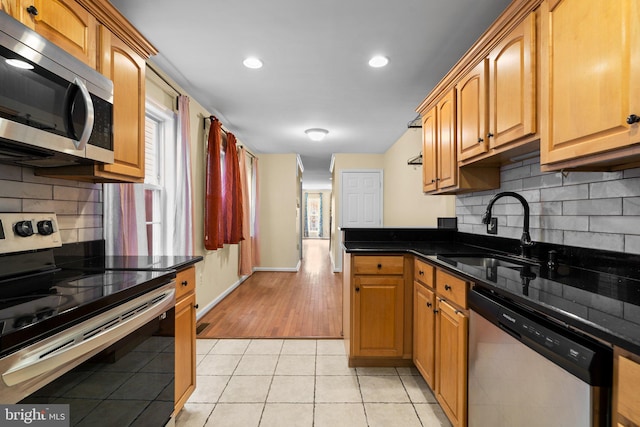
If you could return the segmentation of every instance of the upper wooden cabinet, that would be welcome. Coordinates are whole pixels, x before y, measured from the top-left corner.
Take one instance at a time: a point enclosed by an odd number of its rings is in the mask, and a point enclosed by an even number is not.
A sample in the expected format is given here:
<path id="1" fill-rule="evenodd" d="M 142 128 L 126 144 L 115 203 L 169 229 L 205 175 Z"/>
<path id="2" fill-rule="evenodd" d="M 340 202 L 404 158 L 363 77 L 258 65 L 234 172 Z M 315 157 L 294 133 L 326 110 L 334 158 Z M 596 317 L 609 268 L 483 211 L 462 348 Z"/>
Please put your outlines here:
<path id="1" fill-rule="evenodd" d="M 537 125 L 536 110 L 536 13 L 531 13 L 503 38 L 473 69 L 463 76 L 456 85 L 457 99 L 458 158 L 460 162 L 493 154 L 512 147 L 514 142 L 529 142 L 531 138 L 525 138 L 536 134 Z"/>
<path id="2" fill-rule="evenodd" d="M 440 191 L 455 187 L 457 183 L 456 145 L 455 122 L 455 100 L 454 91 L 450 90 L 423 118 L 423 164 L 423 191 L 427 192 Z"/>
<path id="3" fill-rule="evenodd" d="M 489 73 L 489 128 L 487 136 L 491 148 L 497 148 L 532 134 L 536 133 L 536 60 L 535 13 L 531 13 L 504 38 L 488 55 Z"/>
<path id="4" fill-rule="evenodd" d="M 472 70 L 462 78 L 456 86 L 458 108 L 457 115 L 458 159 L 462 161 L 487 152 L 489 148 L 488 127 L 488 60 L 484 59 Z"/>
<path id="5" fill-rule="evenodd" d="M 541 5 L 542 35 L 548 38 L 543 40 L 541 60 L 542 76 L 541 162 L 544 170 L 575 169 L 600 169 L 620 167 L 640 160 L 640 130 L 638 122 L 640 114 L 640 60 L 640 5 L 638 0 L 615 0 L 588 2 L 581 0 L 547 0 Z"/>
<path id="6" fill-rule="evenodd" d="M 74 0 L 3 0 L 4 8 L 10 15 L 91 67 L 96 68 L 97 28 L 97 19 Z"/>
<path id="7" fill-rule="evenodd" d="M 113 132 L 114 140 L 114 164 L 98 165 L 94 175 L 108 179 L 139 182 L 144 181 L 144 160 L 145 138 L 144 132 L 145 114 L 145 61 L 137 53 L 121 40 L 113 35 L 107 28 L 101 26 L 100 37 L 101 58 L 99 71 L 114 82 Z"/>

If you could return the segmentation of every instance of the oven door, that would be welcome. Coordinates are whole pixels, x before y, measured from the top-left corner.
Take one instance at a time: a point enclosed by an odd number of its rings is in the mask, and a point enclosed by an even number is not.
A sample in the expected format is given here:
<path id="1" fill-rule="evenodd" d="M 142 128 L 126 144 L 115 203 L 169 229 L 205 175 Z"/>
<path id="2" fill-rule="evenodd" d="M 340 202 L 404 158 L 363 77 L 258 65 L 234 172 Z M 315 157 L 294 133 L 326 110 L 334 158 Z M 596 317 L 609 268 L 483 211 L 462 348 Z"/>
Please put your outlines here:
<path id="1" fill-rule="evenodd" d="M 0 360 L 0 401 L 5 403 L 34 404 L 69 404 L 71 425 L 109 426 L 164 425 L 170 420 L 174 406 L 174 322 L 168 321 L 174 316 L 175 292 L 175 280 L 165 285 L 44 340 L 27 347 Z"/>

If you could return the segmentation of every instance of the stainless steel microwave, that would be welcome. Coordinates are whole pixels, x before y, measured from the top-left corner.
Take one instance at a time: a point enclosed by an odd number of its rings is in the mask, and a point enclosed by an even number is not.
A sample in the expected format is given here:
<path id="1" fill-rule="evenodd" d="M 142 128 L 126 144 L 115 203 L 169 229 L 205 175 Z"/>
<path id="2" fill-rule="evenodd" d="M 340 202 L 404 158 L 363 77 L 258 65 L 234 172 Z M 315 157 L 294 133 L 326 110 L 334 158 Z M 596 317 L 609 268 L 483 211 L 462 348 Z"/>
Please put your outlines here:
<path id="1" fill-rule="evenodd" d="M 42 167 L 95 163 L 113 163 L 113 83 L 107 78 L 8 15 L 0 11 L 0 162 Z"/>

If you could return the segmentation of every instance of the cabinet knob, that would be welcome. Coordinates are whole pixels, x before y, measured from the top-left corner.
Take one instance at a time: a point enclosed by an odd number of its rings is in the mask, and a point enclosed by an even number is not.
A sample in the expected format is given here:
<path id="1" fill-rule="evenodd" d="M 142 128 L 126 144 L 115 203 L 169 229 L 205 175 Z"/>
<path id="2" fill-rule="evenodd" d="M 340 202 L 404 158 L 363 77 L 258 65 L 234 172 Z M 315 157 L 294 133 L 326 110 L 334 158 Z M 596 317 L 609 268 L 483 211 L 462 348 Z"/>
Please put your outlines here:
<path id="1" fill-rule="evenodd" d="M 431 302 L 427 302 L 426 305 L 428 307 L 432 307 L 432 303 Z"/>
<path id="2" fill-rule="evenodd" d="M 27 7 L 26 10 L 29 14 L 33 16 L 37 16 L 39 12 L 38 11 L 36 7 L 32 5 L 31 5 Z"/>
<path id="3" fill-rule="evenodd" d="M 356 292 L 359 292 L 360 290 L 359 286 L 358 288 L 357 286 L 355 289 Z"/>
<path id="4" fill-rule="evenodd" d="M 199 304 L 195 304 L 194 307 L 196 309 L 200 308 L 199 307 Z"/>
<path id="5" fill-rule="evenodd" d="M 182 281 L 181 284 L 182 286 L 186 286 L 188 285 L 188 281 L 184 280 L 186 281 Z"/>
<path id="6" fill-rule="evenodd" d="M 446 291 L 450 291 L 452 289 L 450 285 L 446 284 L 445 284 L 444 288 Z"/>
<path id="7" fill-rule="evenodd" d="M 382 268 L 382 264 L 378 263 L 380 264 L 377 264 L 377 268 L 380 269 Z"/>
<path id="8" fill-rule="evenodd" d="M 487 137 L 490 138 L 494 137 L 494 134 L 493 133 L 489 133 L 488 132 Z"/>
<path id="9" fill-rule="evenodd" d="M 420 276 L 423 276 L 424 275 L 424 271 L 420 270 L 419 273 Z"/>
<path id="10" fill-rule="evenodd" d="M 640 116 L 639 116 L 635 114 L 632 114 L 628 116 L 626 120 L 627 124 L 631 125 L 636 123 L 640 122 Z"/>
<path id="11" fill-rule="evenodd" d="M 477 142 L 480 143 L 481 143 L 485 140 L 482 138 L 478 138 Z"/>
<path id="12" fill-rule="evenodd" d="M 436 181 L 436 179 L 432 179 L 431 182 L 431 183 L 435 183 Z"/>

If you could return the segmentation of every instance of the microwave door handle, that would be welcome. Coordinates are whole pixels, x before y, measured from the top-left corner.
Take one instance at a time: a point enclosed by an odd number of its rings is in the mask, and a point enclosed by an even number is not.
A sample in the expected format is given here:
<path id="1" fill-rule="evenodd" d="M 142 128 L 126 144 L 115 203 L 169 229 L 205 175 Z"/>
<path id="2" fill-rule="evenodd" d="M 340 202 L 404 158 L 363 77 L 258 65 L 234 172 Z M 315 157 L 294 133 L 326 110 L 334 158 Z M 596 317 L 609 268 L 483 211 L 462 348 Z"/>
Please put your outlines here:
<path id="1" fill-rule="evenodd" d="M 67 129 L 74 138 L 74 144 L 77 150 L 84 150 L 93 130 L 94 118 L 94 110 L 92 101 L 88 90 L 82 80 L 76 77 L 67 90 L 65 98 L 66 124 Z M 72 114 L 76 90 L 79 90 L 82 96 L 82 99 L 85 105 L 85 125 L 82 133 L 78 139 L 73 124 Z"/>

